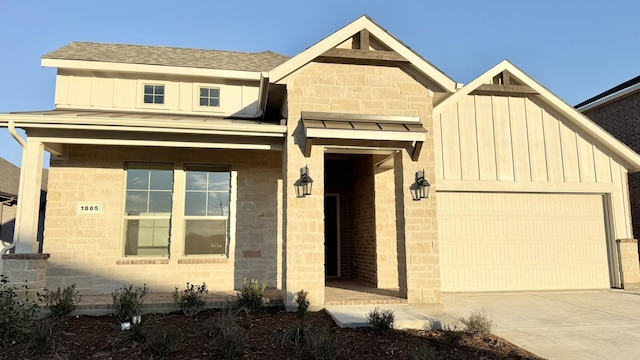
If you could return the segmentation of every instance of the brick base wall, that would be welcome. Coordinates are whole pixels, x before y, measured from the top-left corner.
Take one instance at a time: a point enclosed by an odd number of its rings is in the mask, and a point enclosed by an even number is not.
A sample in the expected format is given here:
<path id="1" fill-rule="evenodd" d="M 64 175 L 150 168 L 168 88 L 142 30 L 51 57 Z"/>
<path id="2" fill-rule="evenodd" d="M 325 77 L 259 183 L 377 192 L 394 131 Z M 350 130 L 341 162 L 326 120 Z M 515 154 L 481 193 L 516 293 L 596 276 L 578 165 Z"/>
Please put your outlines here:
<path id="1" fill-rule="evenodd" d="M 2 254 L 2 275 L 6 276 L 9 282 L 17 288 L 21 289 L 25 282 L 31 295 L 38 293 L 42 293 L 45 287 L 48 265 L 49 254 Z"/>
<path id="2" fill-rule="evenodd" d="M 618 251 L 622 276 L 622 284 L 624 289 L 629 290 L 636 290 L 640 289 L 640 265 L 638 259 L 638 241 L 635 239 L 618 239 L 617 241 Z"/>

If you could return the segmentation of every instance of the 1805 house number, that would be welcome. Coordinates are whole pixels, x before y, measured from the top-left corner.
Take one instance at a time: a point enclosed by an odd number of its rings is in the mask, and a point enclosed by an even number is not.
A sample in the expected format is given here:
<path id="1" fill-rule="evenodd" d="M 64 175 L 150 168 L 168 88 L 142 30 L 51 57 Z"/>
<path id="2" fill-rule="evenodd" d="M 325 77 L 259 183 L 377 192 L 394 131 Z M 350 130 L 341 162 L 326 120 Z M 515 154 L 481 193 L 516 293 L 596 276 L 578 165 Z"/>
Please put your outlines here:
<path id="1" fill-rule="evenodd" d="M 102 205 L 99 203 L 84 203 L 82 204 L 78 204 L 77 211 L 78 214 L 98 214 L 100 213 L 102 209 Z"/>

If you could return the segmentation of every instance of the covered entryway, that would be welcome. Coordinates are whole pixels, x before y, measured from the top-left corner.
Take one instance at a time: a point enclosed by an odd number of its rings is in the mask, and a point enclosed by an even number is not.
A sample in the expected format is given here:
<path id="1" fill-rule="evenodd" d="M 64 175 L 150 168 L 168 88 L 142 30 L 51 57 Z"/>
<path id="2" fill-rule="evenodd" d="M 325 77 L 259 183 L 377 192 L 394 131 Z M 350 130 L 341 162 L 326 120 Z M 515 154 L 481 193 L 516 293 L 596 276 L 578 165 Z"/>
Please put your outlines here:
<path id="1" fill-rule="evenodd" d="M 610 287 L 609 267 L 603 194 L 565 194 L 438 192 L 438 224 L 442 288 L 443 291 L 496 291 L 574 289 L 601 289 Z"/>

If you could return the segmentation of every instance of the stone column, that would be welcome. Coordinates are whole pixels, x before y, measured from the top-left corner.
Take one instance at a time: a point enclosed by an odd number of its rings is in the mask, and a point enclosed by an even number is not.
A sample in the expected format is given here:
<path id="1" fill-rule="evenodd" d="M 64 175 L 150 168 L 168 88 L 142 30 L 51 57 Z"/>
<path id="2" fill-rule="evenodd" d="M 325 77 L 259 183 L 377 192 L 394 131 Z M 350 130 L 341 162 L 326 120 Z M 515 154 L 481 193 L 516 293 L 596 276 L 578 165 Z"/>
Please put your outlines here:
<path id="1" fill-rule="evenodd" d="M 20 176 L 20 182 L 18 200 L 18 206 L 13 240 L 16 244 L 15 253 L 38 253 L 38 245 L 37 240 L 41 190 L 44 149 L 43 143 L 27 140 L 27 144 L 23 149 Z"/>
<path id="2" fill-rule="evenodd" d="M 6 254 L 2 255 L 2 275 L 6 276 L 10 284 L 19 289 L 26 283 L 30 292 L 34 294 L 38 292 L 42 293 L 45 288 L 49 254 L 17 254 Z"/>
<path id="3" fill-rule="evenodd" d="M 621 280 L 623 288 L 627 290 L 636 290 L 640 289 L 640 267 L 638 255 L 638 240 L 634 239 L 617 239 L 618 254 L 619 258 L 621 275 Z"/>

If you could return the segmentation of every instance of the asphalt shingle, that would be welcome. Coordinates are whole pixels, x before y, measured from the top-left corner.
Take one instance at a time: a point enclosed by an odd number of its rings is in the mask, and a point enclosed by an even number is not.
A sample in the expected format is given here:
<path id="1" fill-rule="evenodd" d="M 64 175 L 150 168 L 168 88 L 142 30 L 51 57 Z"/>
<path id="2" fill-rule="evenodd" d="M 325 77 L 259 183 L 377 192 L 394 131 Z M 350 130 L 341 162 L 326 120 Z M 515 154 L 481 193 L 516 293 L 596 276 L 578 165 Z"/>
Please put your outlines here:
<path id="1" fill-rule="evenodd" d="M 73 42 L 56 50 L 44 55 L 42 59 L 58 59 L 140 64 L 201 68 L 227 70 L 250 71 L 257 72 L 268 71 L 285 62 L 289 57 L 270 51 L 266 51 L 253 53 L 168 47 L 86 42 Z"/>

